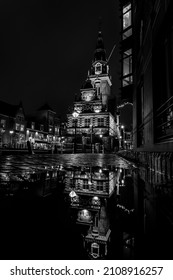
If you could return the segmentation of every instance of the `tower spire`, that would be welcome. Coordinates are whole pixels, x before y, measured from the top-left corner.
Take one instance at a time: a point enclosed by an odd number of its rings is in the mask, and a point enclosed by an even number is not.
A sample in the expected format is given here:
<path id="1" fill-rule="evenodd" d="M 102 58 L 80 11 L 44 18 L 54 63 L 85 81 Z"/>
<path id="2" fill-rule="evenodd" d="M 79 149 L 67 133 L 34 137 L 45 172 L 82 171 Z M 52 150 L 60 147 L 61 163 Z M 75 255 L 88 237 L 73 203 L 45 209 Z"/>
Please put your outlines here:
<path id="1" fill-rule="evenodd" d="M 102 31 L 101 28 L 102 30 L 101 26 L 102 28 L 102 19 L 101 17 L 99 18 L 98 35 L 96 44 L 96 48 L 94 54 L 94 61 L 105 61 L 106 63 L 106 52 L 104 46 Z"/>
<path id="2" fill-rule="evenodd" d="M 98 27 L 98 31 L 101 31 L 102 29 L 102 17 L 100 15 L 99 20 Z"/>

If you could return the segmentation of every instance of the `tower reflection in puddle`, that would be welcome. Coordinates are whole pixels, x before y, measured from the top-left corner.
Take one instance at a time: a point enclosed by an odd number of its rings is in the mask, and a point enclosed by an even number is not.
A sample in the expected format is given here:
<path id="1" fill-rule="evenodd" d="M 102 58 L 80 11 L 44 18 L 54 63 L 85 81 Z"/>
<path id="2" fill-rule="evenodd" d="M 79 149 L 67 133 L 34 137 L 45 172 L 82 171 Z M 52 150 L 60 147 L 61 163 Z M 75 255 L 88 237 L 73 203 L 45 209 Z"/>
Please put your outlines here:
<path id="1" fill-rule="evenodd" d="M 109 201 L 113 194 L 115 195 L 114 204 L 121 208 L 118 202 L 121 188 L 125 186 L 126 172 L 121 168 L 116 168 L 112 166 L 101 167 L 97 166 L 91 167 L 83 167 L 71 166 L 66 170 L 65 185 L 64 191 L 68 198 L 68 202 L 72 211 L 72 215 L 75 223 L 81 226 L 81 232 L 83 236 L 83 245 L 90 259 L 105 259 L 108 255 L 108 249 L 110 245 L 111 235 L 110 214 L 108 209 Z M 127 209 L 123 206 L 122 212 Z M 116 213 L 110 213 L 115 217 Z"/>

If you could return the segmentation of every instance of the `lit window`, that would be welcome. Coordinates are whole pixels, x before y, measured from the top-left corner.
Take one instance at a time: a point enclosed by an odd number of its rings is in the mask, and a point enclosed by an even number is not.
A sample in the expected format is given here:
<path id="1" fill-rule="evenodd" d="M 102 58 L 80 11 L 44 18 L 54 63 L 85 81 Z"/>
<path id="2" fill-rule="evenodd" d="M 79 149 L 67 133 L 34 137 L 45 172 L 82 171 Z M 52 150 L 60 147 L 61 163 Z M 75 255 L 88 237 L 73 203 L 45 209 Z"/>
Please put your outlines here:
<path id="1" fill-rule="evenodd" d="M 83 180 L 83 189 L 86 189 L 84 190 L 89 189 L 88 180 Z"/>
<path id="2" fill-rule="evenodd" d="M 6 120 L 2 119 L 1 120 L 0 127 L 3 128 L 5 128 L 6 124 Z"/>
<path id="3" fill-rule="evenodd" d="M 132 28 L 129 29 L 123 33 L 123 40 L 131 36 L 132 34 Z"/>
<path id="4" fill-rule="evenodd" d="M 123 87 L 124 87 L 129 85 L 133 83 L 133 77 L 131 74 L 130 76 L 124 77 L 122 82 L 123 84 L 122 83 Z"/>
<path id="5" fill-rule="evenodd" d="M 130 28 L 132 24 L 131 11 L 131 4 L 129 4 L 123 7 L 123 31 L 124 29 L 123 35 L 123 39 L 127 39 L 126 38 L 132 35 L 132 28 Z"/>
<path id="6" fill-rule="evenodd" d="M 24 131 L 24 125 L 21 125 L 20 127 L 20 131 Z"/>
<path id="7" fill-rule="evenodd" d="M 17 122 L 16 124 L 16 130 L 19 131 L 20 130 L 20 126 Z"/>
<path id="8" fill-rule="evenodd" d="M 34 131 L 35 127 L 35 123 L 33 121 L 31 124 L 31 129 L 33 129 Z"/>
<path id="9" fill-rule="evenodd" d="M 101 181 L 97 181 L 97 190 L 99 191 L 103 191 L 103 182 Z"/>
<path id="10" fill-rule="evenodd" d="M 90 120 L 91 119 L 87 118 L 85 120 L 85 127 L 89 127 L 90 125 Z"/>
<path id="11" fill-rule="evenodd" d="M 91 246 L 91 253 L 96 259 L 99 255 L 99 245 L 96 243 L 92 243 Z"/>
<path id="12" fill-rule="evenodd" d="M 82 209 L 84 210 L 79 211 L 78 216 L 78 220 L 80 221 L 87 222 L 91 222 L 91 213 L 86 209 Z"/>
<path id="13" fill-rule="evenodd" d="M 101 105 L 95 105 L 94 107 L 94 111 L 95 113 L 99 113 L 100 112 L 102 108 Z"/>
<path id="14" fill-rule="evenodd" d="M 127 75 L 131 73 L 132 73 L 132 50 L 130 49 L 128 50 L 123 53 L 123 76 Z"/>
<path id="15" fill-rule="evenodd" d="M 101 126 L 99 127 L 104 126 L 104 118 L 98 118 L 98 126 Z"/>
<path id="16" fill-rule="evenodd" d="M 132 83 L 133 82 L 132 71 L 132 49 L 128 49 L 130 50 L 126 50 L 123 54 L 123 87 L 128 85 Z"/>
<path id="17" fill-rule="evenodd" d="M 102 65 L 99 63 L 97 63 L 95 67 L 95 74 L 100 74 L 102 71 Z"/>
<path id="18" fill-rule="evenodd" d="M 131 27 L 131 4 L 129 4 L 123 7 L 123 29 L 125 29 L 129 27 L 130 25 Z"/>

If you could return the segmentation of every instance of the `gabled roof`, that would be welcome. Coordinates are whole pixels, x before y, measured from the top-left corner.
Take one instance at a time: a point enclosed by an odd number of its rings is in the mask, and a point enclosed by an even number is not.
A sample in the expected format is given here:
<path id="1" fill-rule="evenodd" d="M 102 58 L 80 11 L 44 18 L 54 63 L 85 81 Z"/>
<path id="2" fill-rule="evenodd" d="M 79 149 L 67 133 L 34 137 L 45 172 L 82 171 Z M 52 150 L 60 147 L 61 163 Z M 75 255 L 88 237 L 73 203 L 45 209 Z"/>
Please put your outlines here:
<path id="1" fill-rule="evenodd" d="M 93 86 L 90 79 L 88 77 L 87 79 L 83 85 L 82 85 L 81 89 L 93 89 Z"/>
<path id="2" fill-rule="evenodd" d="M 39 107 L 37 111 L 49 111 L 56 112 L 47 104 L 49 103 L 45 103 L 45 104 L 40 107 Z"/>
<path id="3" fill-rule="evenodd" d="M 3 101 L 0 101 L 0 114 L 2 114 L 8 116 L 15 117 L 17 112 L 21 106 L 20 104 L 18 105 L 14 105 L 7 103 Z"/>

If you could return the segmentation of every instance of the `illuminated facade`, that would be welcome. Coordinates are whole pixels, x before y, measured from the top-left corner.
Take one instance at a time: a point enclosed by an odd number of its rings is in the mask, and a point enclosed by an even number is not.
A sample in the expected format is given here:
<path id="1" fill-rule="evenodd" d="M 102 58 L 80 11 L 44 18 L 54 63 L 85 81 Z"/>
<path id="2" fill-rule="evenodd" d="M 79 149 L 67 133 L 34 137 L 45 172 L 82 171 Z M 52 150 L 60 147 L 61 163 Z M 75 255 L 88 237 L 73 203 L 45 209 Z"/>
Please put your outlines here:
<path id="1" fill-rule="evenodd" d="M 2 101 L 0 101 L 0 148 L 21 149 L 28 149 L 27 142 L 28 140 L 31 144 L 31 147 L 35 149 L 49 149 L 54 147 L 59 144 L 60 140 L 59 133 L 60 135 L 60 123 L 59 119 L 54 111 L 46 104 L 39 109 L 35 117 L 26 116 L 21 102 L 19 105 L 12 105 Z"/>
<path id="2" fill-rule="evenodd" d="M 97 167 L 97 168 L 88 167 L 84 168 L 80 168 L 73 169 L 75 168 L 73 168 L 66 172 L 65 192 L 69 192 L 73 187 L 75 190 L 76 194 L 83 194 L 91 196 L 93 196 L 96 194 L 100 196 L 100 197 L 109 198 L 112 194 L 114 190 L 116 184 L 117 176 L 117 171 Z"/>
<path id="3" fill-rule="evenodd" d="M 59 118 L 57 118 L 56 113 L 50 108 L 48 104 L 45 104 L 39 108 L 36 113 L 36 117 L 28 117 L 27 121 L 26 140 L 26 141 L 30 141 L 31 144 L 34 149 L 48 149 L 52 148 L 59 143 L 59 126 L 60 128 Z"/>
<path id="4" fill-rule="evenodd" d="M 106 52 L 104 47 L 102 35 L 101 31 L 99 31 L 98 36 L 96 47 L 94 54 L 94 59 L 86 81 L 80 90 L 80 94 L 76 98 L 74 105 L 74 111 L 78 113 L 76 118 L 71 114 L 67 115 L 68 122 L 67 123 L 67 132 L 70 137 L 71 134 L 73 138 L 75 133 L 78 139 L 80 139 L 78 143 L 82 143 L 82 147 L 81 149 L 85 152 L 99 152 L 112 151 L 115 145 L 115 139 L 117 136 L 117 127 L 115 119 L 113 115 L 109 110 L 108 104 L 111 93 L 111 85 L 112 85 L 109 73 L 109 68 L 106 57 Z"/>
<path id="5" fill-rule="evenodd" d="M 26 131 L 26 124 L 25 115 L 23 107 L 21 102 L 19 105 L 12 105 L 2 101 L 0 101 L 0 147 L 19 148 L 25 148 L 26 146 L 26 139 L 25 135 Z"/>

